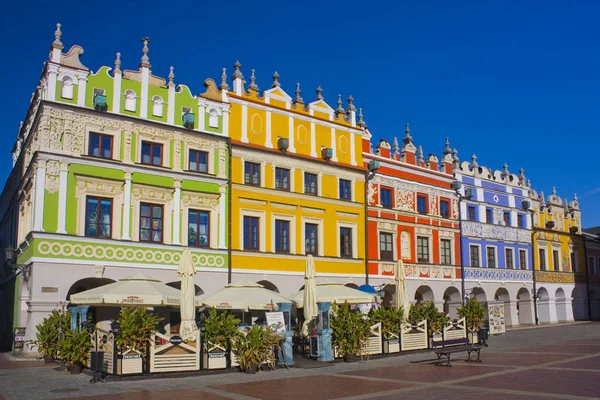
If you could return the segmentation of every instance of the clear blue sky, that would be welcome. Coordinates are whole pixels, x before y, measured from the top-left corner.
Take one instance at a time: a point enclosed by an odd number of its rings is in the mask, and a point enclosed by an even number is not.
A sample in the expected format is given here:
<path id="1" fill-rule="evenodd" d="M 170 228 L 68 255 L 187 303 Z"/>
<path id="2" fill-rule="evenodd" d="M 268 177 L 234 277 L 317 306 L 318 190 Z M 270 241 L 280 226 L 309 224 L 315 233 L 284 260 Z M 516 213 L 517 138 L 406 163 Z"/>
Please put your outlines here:
<path id="1" fill-rule="evenodd" d="M 375 138 L 402 138 L 405 123 L 409 121 L 416 144 L 422 144 L 425 152 L 440 155 L 447 135 L 463 161 L 476 152 L 480 164 L 499 170 L 505 161 L 513 173 L 523 166 L 535 189 L 549 193 L 555 185 L 560 196 L 570 198 L 577 192 L 583 211 L 583 227 L 600 225 L 599 133 L 600 79 L 600 1 L 434 1 L 256 2 L 216 1 L 208 2 L 148 1 L 123 4 L 116 2 L 55 3 L 35 1 L 4 5 L 1 18 L 3 95 L 0 100 L 0 126 L 5 143 L 0 160 L 0 178 L 3 182 L 11 167 L 10 149 L 47 56 L 56 22 L 62 23 L 64 46 L 79 44 L 84 48 L 83 64 L 96 71 L 100 65 L 113 65 L 116 51 L 122 52 L 123 68 L 137 68 L 141 54 L 141 37 L 150 36 L 150 58 L 155 74 L 166 77 L 170 65 L 175 66 L 176 83 L 187 83 L 195 93 L 201 92 L 204 78 L 219 79 L 222 66 L 227 68 L 230 77 L 235 59 L 242 61 L 244 77 L 249 78 L 251 67 L 256 69 L 257 83 L 261 89 L 269 88 L 273 71 L 278 70 L 283 87 L 291 94 L 300 81 L 305 101 L 314 99 L 316 86 L 323 86 L 325 99 L 335 106 L 338 93 L 354 96 L 357 107 L 363 107 L 365 119 Z"/>

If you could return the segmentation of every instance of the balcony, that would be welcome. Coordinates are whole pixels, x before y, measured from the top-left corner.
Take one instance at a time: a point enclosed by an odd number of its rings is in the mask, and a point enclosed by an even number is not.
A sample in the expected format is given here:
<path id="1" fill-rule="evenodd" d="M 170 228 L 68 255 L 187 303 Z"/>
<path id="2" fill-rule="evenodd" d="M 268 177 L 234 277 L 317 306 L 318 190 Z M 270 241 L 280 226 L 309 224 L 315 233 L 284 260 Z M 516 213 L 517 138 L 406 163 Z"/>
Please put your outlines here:
<path id="1" fill-rule="evenodd" d="M 462 221 L 462 234 L 467 237 L 506 241 L 510 241 L 531 244 L 531 231 L 527 229 L 503 226 L 470 221 Z"/>
<path id="2" fill-rule="evenodd" d="M 528 270 L 503 269 L 493 268 L 480 268 L 464 267 L 464 276 L 465 280 L 470 280 L 487 281 L 491 280 L 496 281 L 531 282 L 533 281 L 533 275 L 532 271 Z"/>

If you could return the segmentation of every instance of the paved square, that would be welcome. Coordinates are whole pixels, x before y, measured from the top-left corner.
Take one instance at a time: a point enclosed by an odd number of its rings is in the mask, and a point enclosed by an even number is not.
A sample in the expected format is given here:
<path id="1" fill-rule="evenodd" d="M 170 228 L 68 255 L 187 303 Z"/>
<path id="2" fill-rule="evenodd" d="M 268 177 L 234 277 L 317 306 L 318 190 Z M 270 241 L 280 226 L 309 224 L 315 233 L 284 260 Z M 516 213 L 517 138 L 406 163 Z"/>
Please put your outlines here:
<path id="1" fill-rule="evenodd" d="M 500 367 L 478 367 L 470 366 L 463 360 L 458 360 L 452 363 L 452 367 L 440 367 L 429 364 L 413 364 L 374 369 L 362 371 L 351 372 L 347 374 L 363 377 L 379 378 L 404 381 L 425 382 L 442 382 L 470 376 L 482 375 L 487 373 L 501 371 L 507 369 Z M 469 363 L 473 365 L 476 363 Z"/>
<path id="2" fill-rule="evenodd" d="M 210 393 L 187 389 L 181 389 L 183 390 L 153 391 L 145 391 L 131 392 L 116 394 L 71 398 L 73 400 L 161 400 L 166 399 L 189 400 L 231 400 L 226 397 L 224 397 Z"/>
<path id="3" fill-rule="evenodd" d="M 483 365 L 496 365 L 520 367 L 537 365 L 543 363 L 563 360 L 567 357 L 572 357 L 572 355 L 557 354 L 531 353 L 510 352 L 500 353 L 490 353 L 492 352 L 484 353 L 482 352 Z"/>

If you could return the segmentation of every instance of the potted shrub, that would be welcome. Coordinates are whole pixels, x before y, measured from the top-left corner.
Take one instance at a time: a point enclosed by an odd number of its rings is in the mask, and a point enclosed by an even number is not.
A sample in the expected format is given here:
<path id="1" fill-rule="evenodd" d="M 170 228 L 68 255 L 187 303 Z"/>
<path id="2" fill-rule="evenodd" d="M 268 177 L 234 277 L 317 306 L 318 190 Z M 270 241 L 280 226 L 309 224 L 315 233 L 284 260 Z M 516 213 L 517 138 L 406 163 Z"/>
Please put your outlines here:
<path id="1" fill-rule="evenodd" d="M 431 346 L 431 338 L 441 339 L 444 327 L 450 322 L 450 318 L 442 312 L 438 310 L 433 302 L 428 301 L 423 305 L 418 304 L 412 305 L 409 311 L 409 322 L 413 324 L 419 323 L 423 320 L 427 320 L 427 334 Z"/>
<path id="2" fill-rule="evenodd" d="M 83 329 L 78 329 L 74 331 L 67 330 L 62 337 L 59 346 L 59 355 L 65 366 L 67 366 L 72 374 L 77 374 L 81 373 L 83 367 L 87 362 L 92 344 L 89 333 Z"/>
<path id="3" fill-rule="evenodd" d="M 241 321 L 234 316 L 227 313 L 227 311 L 219 313 L 216 309 L 212 308 L 209 312 L 208 316 L 204 321 L 204 330 L 201 335 L 203 340 L 203 364 L 205 369 L 216 369 L 227 368 L 227 359 L 228 351 L 231 347 L 233 338 L 238 334 L 238 326 Z"/>
<path id="4" fill-rule="evenodd" d="M 58 357 L 59 349 L 59 342 L 63 334 L 70 330 L 70 313 L 63 310 L 52 310 L 51 314 L 47 317 L 41 323 L 36 326 L 37 331 L 36 340 L 28 341 L 27 343 L 31 349 L 35 347 L 46 363 L 51 363 Z"/>
<path id="5" fill-rule="evenodd" d="M 357 355 L 362 355 L 363 351 L 367 344 L 370 336 L 370 325 L 363 320 L 361 313 L 352 312 L 349 304 L 344 304 L 339 306 L 334 304 L 332 308 L 332 312 L 330 321 L 330 325 L 332 330 L 332 345 L 337 348 L 338 354 L 343 357 L 345 362 L 355 362 Z"/>
<path id="6" fill-rule="evenodd" d="M 398 310 L 394 308 L 390 308 L 379 307 L 379 308 L 370 310 L 369 315 L 370 325 L 381 323 L 383 342 L 383 353 L 395 353 L 400 351 L 400 345 L 399 341 L 400 327 L 404 319 L 403 309 Z"/>
<path id="7" fill-rule="evenodd" d="M 473 339 L 476 332 L 481 328 L 482 328 L 485 322 L 487 314 L 486 308 L 475 299 L 470 299 L 469 301 L 458 308 L 457 312 L 460 318 L 465 318 L 468 332 L 470 332 Z M 476 343 L 472 339 L 471 342 Z"/>
<path id="8" fill-rule="evenodd" d="M 164 318 L 150 314 L 144 307 L 122 307 L 119 316 L 120 329 L 115 339 L 118 351 L 117 356 L 117 374 L 122 375 L 144 373 L 143 367 L 145 363 L 147 347 L 151 339 L 152 333 L 157 329 L 157 325 Z"/>
<path id="9" fill-rule="evenodd" d="M 266 364 L 273 368 L 275 360 L 274 357 L 274 346 L 278 343 L 279 339 L 272 332 L 257 325 L 253 325 L 245 334 L 236 331 L 235 335 L 231 339 L 232 351 L 236 354 L 239 364 L 241 370 L 247 373 L 255 373 L 259 371 L 261 365 Z"/>

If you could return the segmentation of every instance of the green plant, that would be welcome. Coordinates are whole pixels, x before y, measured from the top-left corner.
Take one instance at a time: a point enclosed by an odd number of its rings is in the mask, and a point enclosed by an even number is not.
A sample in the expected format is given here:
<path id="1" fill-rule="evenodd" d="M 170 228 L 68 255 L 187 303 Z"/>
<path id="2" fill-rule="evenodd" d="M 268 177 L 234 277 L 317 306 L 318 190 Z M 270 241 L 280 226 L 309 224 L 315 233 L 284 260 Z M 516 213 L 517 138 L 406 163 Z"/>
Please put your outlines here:
<path id="1" fill-rule="evenodd" d="M 227 311 L 218 313 L 216 309 L 211 308 L 208 316 L 205 320 L 204 327 L 204 331 L 202 335 L 204 341 L 221 347 L 225 349 L 229 348 L 234 337 L 238 332 L 238 327 L 241 321 L 231 314 L 228 314 Z"/>
<path id="2" fill-rule="evenodd" d="M 370 310 L 368 315 L 371 325 L 381 322 L 383 336 L 389 340 L 392 336 L 392 334 L 399 336 L 400 328 L 404 318 L 402 306 L 400 309 L 379 307 L 379 308 Z"/>
<path id="3" fill-rule="evenodd" d="M 444 327 L 450 322 L 450 318 L 442 312 L 439 311 L 433 302 L 427 301 L 424 305 L 418 304 L 411 305 L 409 312 L 408 323 L 415 324 L 420 322 L 423 320 L 427 320 L 428 324 L 428 337 L 435 333 L 441 333 Z"/>
<path id="4" fill-rule="evenodd" d="M 74 331 L 67 330 L 60 340 L 59 348 L 59 355 L 64 364 L 70 367 L 77 365 L 85 365 L 87 362 L 92 344 L 89 333 L 83 329 L 79 329 Z"/>
<path id="5" fill-rule="evenodd" d="M 237 357 L 240 367 L 244 371 L 251 370 L 254 365 L 257 369 L 261 364 L 266 363 L 272 366 L 274 362 L 273 346 L 277 344 L 279 339 L 269 331 L 257 325 L 253 325 L 249 331 L 245 334 L 236 331 L 235 335 L 232 336 L 231 340 L 232 350 Z"/>
<path id="6" fill-rule="evenodd" d="M 487 313 L 486 308 L 475 299 L 470 299 L 468 302 L 458 308 L 457 312 L 460 318 L 466 318 L 468 330 L 472 332 L 477 330 L 482 327 L 486 319 Z"/>
<path id="7" fill-rule="evenodd" d="M 140 352 L 142 357 L 146 358 L 146 347 L 151 339 L 152 332 L 156 330 L 157 324 L 163 320 L 163 318 L 148 313 L 146 309 L 142 307 L 122 307 L 119 316 L 120 330 L 116 339 L 116 342 L 122 352 L 135 351 Z"/>
<path id="8" fill-rule="evenodd" d="M 51 314 L 47 317 L 41 323 L 36 326 L 37 331 L 36 340 L 29 341 L 28 345 L 32 348 L 37 346 L 38 351 L 42 357 L 48 357 L 54 359 L 58 357 L 60 340 L 64 333 L 68 332 L 70 329 L 70 312 L 66 312 L 63 310 L 52 310 Z"/>
<path id="9" fill-rule="evenodd" d="M 358 313 L 352 312 L 349 304 L 338 305 L 334 304 L 332 308 L 332 312 L 330 320 L 330 324 L 332 331 L 332 342 L 334 346 L 338 347 L 339 354 L 343 356 L 347 354 L 361 354 L 369 339 L 370 335 L 370 326 L 368 322 L 363 321 L 362 314 Z"/>

